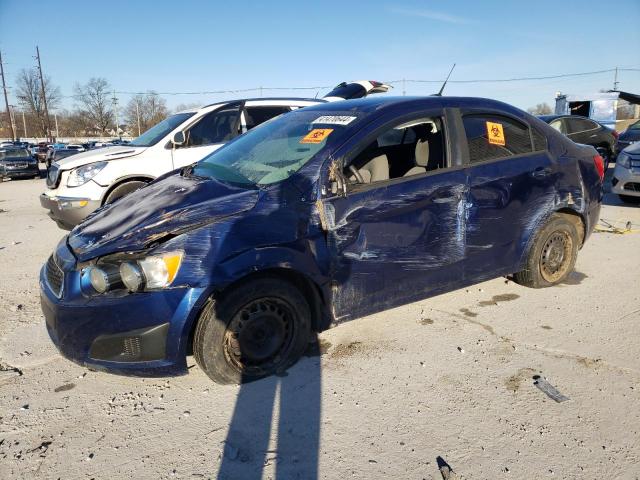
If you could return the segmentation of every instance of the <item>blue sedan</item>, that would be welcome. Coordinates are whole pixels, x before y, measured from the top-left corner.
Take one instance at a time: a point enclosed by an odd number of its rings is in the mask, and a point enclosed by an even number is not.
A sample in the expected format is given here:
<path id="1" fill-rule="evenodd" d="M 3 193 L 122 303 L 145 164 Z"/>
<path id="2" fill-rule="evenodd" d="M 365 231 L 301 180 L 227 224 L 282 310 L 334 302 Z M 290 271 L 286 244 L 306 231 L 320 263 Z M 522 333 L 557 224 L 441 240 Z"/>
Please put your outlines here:
<path id="1" fill-rule="evenodd" d="M 333 325 L 499 276 L 512 275 L 517 282 L 536 289 L 561 283 L 574 268 L 577 254 L 597 223 L 602 198 L 603 160 L 592 147 L 575 144 L 542 121 L 512 106 L 486 99 L 434 97 L 369 98 L 308 107 L 281 116 L 241 136 L 194 165 L 166 175 L 94 213 L 62 240 L 41 271 L 41 300 L 49 334 L 63 356 L 88 367 L 133 375 L 172 375 L 186 373 L 186 356 L 193 353 L 198 364 L 216 383 L 235 383 L 254 380 L 286 369 L 303 354 L 311 334 Z"/>

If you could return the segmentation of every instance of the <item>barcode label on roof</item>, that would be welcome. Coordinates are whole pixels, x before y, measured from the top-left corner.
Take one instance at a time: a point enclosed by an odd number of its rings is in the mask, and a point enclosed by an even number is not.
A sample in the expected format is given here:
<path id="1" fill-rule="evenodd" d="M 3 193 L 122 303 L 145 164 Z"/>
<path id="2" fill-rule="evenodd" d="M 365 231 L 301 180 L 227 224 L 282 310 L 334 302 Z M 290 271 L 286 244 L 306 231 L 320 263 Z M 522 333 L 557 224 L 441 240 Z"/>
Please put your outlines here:
<path id="1" fill-rule="evenodd" d="M 313 124 L 317 123 L 322 124 L 343 125 L 347 125 L 358 117 L 352 116 L 328 116 L 323 116 L 319 117 L 311 122 Z"/>

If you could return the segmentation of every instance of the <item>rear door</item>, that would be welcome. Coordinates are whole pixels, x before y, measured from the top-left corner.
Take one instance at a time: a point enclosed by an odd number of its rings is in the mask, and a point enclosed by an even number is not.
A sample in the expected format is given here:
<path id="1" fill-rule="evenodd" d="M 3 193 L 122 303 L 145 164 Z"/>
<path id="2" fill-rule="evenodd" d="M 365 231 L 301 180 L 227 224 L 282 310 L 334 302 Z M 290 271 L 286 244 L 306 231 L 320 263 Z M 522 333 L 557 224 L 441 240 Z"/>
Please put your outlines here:
<path id="1" fill-rule="evenodd" d="M 174 147 L 172 151 L 173 169 L 180 168 L 200 160 L 234 138 L 241 133 L 240 114 L 243 103 L 233 103 L 221 107 L 203 116 L 185 130 L 185 144 Z"/>
<path id="2" fill-rule="evenodd" d="M 556 199 L 555 188 L 557 168 L 547 150 L 545 137 L 527 124 L 516 118 L 492 112 L 463 111 L 462 121 L 466 137 L 469 189 L 468 202 L 466 206 L 466 259 L 464 272 L 467 281 L 476 281 L 518 271 L 528 235 L 537 227 L 539 221 L 553 206 Z"/>

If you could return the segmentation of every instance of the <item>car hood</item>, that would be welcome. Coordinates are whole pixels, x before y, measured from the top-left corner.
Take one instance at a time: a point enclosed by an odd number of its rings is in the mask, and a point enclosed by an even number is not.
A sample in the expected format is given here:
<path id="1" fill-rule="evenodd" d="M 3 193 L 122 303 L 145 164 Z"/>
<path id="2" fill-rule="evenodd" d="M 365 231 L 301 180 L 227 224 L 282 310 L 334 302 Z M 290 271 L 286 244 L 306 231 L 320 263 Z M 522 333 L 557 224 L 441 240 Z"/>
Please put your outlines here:
<path id="1" fill-rule="evenodd" d="M 147 149 L 147 147 L 119 146 L 113 146 L 96 149 L 78 153 L 72 155 L 56 161 L 61 170 L 69 170 L 84 165 L 100 161 L 106 161 L 126 158 L 138 155 Z"/>
<path id="2" fill-rule="evenodd" d="M 238 187 L 211 179 L 205 179 L 198 177 L 185 177 L 178 174 L 173 174 L 128 195 L 92 214 L 69 234 L 68 243 L 78 260 L 82 262 L 111 253 L 142 250 L 157 242 L 168 239 L 192 229 L 215 222 L 221 219 L 253 208 L 257 202 L 259 190 Z"/>
<path id="3" fill-rule="evenodd" d="M 633 141 L 640 140 L 640 129 L 628 129 L 620 134 L 619 136 L 619 140 L 624 141 Z"/>

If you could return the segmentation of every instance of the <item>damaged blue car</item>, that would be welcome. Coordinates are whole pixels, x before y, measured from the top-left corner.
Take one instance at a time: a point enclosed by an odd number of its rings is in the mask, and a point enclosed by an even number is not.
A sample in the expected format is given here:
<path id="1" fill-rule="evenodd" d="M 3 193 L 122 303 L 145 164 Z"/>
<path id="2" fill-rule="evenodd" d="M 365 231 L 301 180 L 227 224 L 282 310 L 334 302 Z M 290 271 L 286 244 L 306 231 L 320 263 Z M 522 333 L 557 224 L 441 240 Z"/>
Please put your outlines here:
<path id="1" fill-rule="evenodd" d="M 537 288 L 561 283 L 574 268 L 577 254 L 597 223 L 602 197 L 603 160 L 592 147 L 575 144 L 537 118 L 504 103 L 484 99 L 431 96 L 418 98 L 369 98 L 315 106 L 287 113 L 246 133 L 195 164 L 166 175 L 92 214 L 61 241 L 40 273 L 41 299 L 49 335 L 64 356 L 90 368 L 132 375 L 164 376 L 187 373 L 186 357 L 191 354 L 210 378 L 219 383 L 245 382 L 285 370 L 302 355 L 314 333 L 336 324 L 496 277 L 510 275 L 520 284 Z"/>

